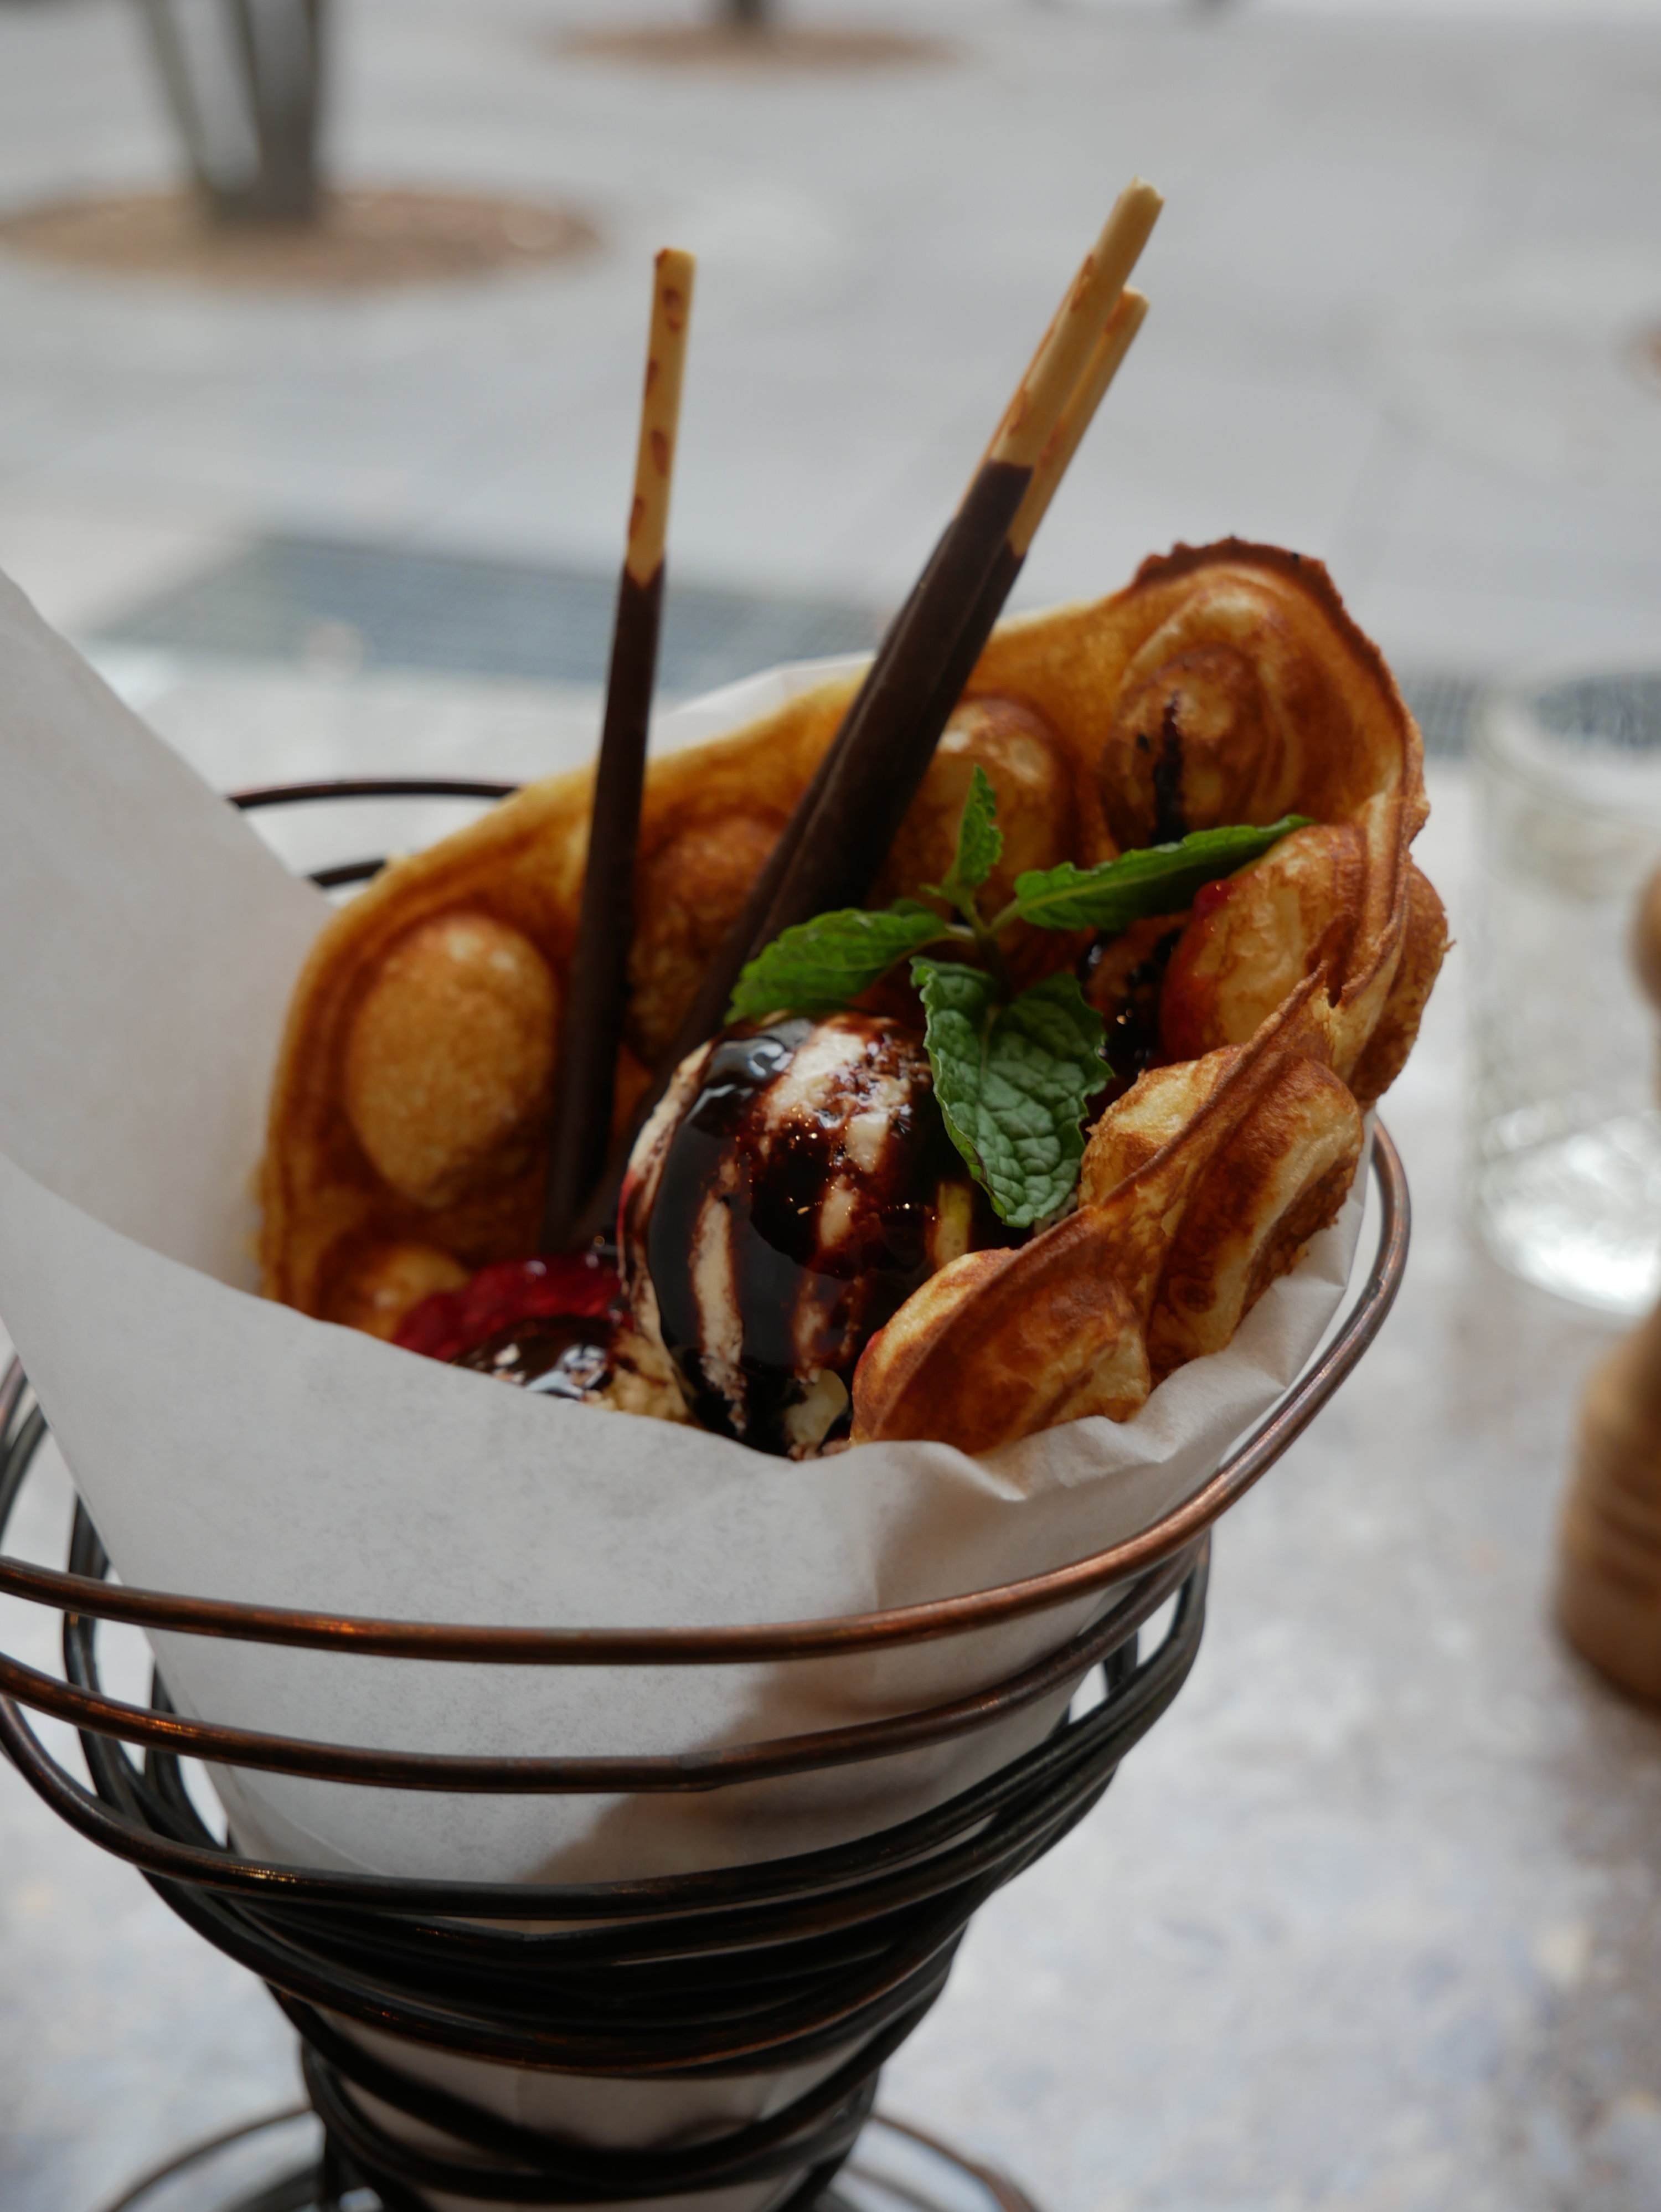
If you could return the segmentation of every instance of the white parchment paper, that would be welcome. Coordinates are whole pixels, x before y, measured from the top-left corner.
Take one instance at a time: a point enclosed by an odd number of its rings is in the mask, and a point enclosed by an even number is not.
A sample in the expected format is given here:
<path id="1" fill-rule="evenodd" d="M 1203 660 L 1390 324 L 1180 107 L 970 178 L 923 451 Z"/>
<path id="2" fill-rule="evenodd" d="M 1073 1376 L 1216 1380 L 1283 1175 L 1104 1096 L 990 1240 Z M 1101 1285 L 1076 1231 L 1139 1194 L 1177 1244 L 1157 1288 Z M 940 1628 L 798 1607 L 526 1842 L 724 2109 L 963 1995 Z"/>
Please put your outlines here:
<path id="1" fill-rule="evenodd" d="M 525 1395 L 251 1296 L 252 1189 L 277 1038 L 295 975 L 328 909 L 0 582 L 0 1310 L 118 1571 L 129 1582 L 221 1598 L 421 1620 L 546 1625 L 716 1624 L 830 1616 L 974 1589 L 1062 1564 L 1141 1528 L 1196 1486 L 1298 1372 L 1337 1307 L 1360 1224 L 1360 1200 L 1255 1310 L 1227 1352 L 1180 1370 L 1132 1423 L 1075 1422 L 980 1462 L 934 1444 L 862 1447 L 816 1465 L 776 1462 L 714 1436 Z M 642 1753 L 770 1737 L 875 1716 L 989 1682 L 1056 1643 L 1092 1607 L 910 1651 L 770 1668 L 562 1670 L 432 1665 L 161 1638 L 158 1656 L 179 1708 L 218 1721 L 363 1745 L 477 1753 Z M 826 1775 L 685 1798 L 503 1799 L 392 1793 L 248 1773 L 221 1784 L 242 1848 L 313 1865 L 512 1880 L 612 1878 L 764 1857 L 871 1830 L 941 1799 L 1043 1735 L 1060 1702 L 954 1746 Z M 660 744 L 740 724 L 818 673 L 779 671 L 664 720 Z"/>

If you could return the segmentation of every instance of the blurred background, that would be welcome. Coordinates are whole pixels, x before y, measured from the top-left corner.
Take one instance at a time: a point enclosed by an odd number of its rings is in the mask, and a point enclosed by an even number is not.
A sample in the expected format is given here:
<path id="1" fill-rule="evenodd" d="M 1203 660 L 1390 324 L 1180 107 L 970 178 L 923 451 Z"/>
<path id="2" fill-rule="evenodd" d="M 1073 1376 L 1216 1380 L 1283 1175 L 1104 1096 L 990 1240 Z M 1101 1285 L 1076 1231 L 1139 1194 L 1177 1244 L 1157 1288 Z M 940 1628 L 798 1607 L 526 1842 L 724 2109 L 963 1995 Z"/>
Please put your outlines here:
<path id="1" fill-rule="evenodd" d="M 1169 201 L 1141 271 L 1151 318 L 1031 555 L 1016 604 L 1103 593 L 1170 544 L 1236 533 L 1318 555 L 1395 667 L 1431 750 L 1433 818 L 1419 851 L 1465 937 L 1477 811 L 1470 755 L 1486 684 L 1537 667 L 1661 667 L 1661 0 L 780 0 L 765 9 L 685 0 L 0 0 L 0 565 L 214 784 L 407 769 L 520 777 L 578 763 L 592 750 L 626 507 L 652 252 L 671 242 L 700 257 L 670 554 L 663 690 L 683 697 L 769 663 L 871 643 L 933 543 L 1062 285 L 1123 181 L 1140 169 Z M 1512 1279 L 1473 1237 L 1460 1198 L 1470 1085 L 1464 947 L 1451 957 L 1417 1057 L 1388 1104 L 1419 1204 L 1413 1274 L 1390 1328 L 1331 1413 L 1221 1533 L 1214 1625 L 1194 1683 L 1092 1821 L 977 1923 L 946 2001 L 890 2069 L 887 2102 L 1015 2170 L 1050 2212 L 1654 2211 L 1661 2198 L 1661 1735 L 1563 1650 L 1548 1623 L 1553 1524 L 1580 1379 L 1617 1324 Z M 264 1993 L 177 1925 L 133 1875 L 74 1840 L 0 1771 L 0 2205 L 8 2212 L 88 2212 L 170 2148 L 292 2094 L 289 2039 Z M 61 1561 L 61 1496 L 36 1504 L 22 1539 Z"/>

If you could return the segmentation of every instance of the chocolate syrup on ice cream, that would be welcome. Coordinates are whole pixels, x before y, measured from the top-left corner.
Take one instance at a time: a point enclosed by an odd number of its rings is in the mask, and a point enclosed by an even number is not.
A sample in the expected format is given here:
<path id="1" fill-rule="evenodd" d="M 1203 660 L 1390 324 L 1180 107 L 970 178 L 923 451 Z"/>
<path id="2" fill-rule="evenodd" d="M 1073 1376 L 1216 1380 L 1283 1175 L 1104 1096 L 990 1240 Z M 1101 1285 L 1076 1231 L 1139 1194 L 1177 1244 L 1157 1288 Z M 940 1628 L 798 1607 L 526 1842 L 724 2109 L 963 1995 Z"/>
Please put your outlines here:
<path id="1" fill-rule="evenodd" d="M 847 1013 L 819 1022 L 800 1017 L 719 1040 L 704 1060 L 695 1094 L 670 1136 L 644 1222 L 633 1224 L 655 1297 L 659 1328 L 698 1422 L 767 1451 L 801 1454 L 846 1430 L 853 1369 L 865 1344 L 931 1272 L 988 1236 L 971 1184 L 933 1105 L 931 1073 L 921 1036 L 898 1023 Z"/>

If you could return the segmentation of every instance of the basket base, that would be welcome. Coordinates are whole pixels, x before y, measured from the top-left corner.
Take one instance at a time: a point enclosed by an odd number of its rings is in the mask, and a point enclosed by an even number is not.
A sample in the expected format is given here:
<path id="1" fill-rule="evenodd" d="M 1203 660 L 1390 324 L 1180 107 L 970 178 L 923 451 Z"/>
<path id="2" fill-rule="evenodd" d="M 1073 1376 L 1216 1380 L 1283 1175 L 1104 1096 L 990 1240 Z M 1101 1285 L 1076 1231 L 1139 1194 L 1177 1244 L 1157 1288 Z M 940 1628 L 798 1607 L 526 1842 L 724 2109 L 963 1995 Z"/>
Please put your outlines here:
<path id="1" fill-rule="evenodd" d="M 272 2114 L 198 2145 L 143 2179 L 104 2212 L 319 2212 L 318 2191 L 319 2129 L 309 2110 L 303 2108 Z M 844 2167 L 818 2202 L 815 2212 L 1038 2212 L 1030 2198 L 1003 2175 L 969 2160 L 924 2133 L 878 2113 L 868 2124 Z M 374 2192 L 358 2189 L 344 2199 L 343 2212 L 380 2212 Z"/>

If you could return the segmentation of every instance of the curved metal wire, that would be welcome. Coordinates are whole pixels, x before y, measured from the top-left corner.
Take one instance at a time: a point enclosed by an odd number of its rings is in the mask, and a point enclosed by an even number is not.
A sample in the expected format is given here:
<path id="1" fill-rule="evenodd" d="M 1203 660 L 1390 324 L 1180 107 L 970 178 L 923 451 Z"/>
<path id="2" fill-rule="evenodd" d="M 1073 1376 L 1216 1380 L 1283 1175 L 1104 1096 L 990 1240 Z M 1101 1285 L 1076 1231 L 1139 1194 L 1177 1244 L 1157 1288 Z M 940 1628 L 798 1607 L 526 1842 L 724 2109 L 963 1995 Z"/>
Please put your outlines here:
<path id="1" fill-rule="evenodd" d="M 242 812 L 300 804 L 367 799 L 431 798 L 495 802 L 514 795 L 521 787 L 516 783 L 441 778 L 358 778 L 250 787 L 228 794 L 228 802 Z"/>
<path id="2" fill-rule="evenodd" d="M 866 2145 L 892 2136 L 922 2151 L 928 2171 L 898 2179 L 855 2156 L 847 2169 L 851 2178 L 876 2191 L 882 2203 L 900 2212 L 959 2212 L 972 2199 L 990 2212 L 1037 2212 L 1031 2199 L 1001 2172 L 964 2156 L 934 2135 L 892 2114 L 879 2111 L 872 2113 Z M 101 2208 L 101 2212 L 138 2212 L 146 2201 L 222 2155 L 314 2116 L 311 2106 L 304 2105 L 265 2114 L 203 2140 L 153 2168 Z M 317 2212 L 320 2203 L 317 2161 L 313 2157 L 261 2184 L 222 2212 Z M 821 2212 L 852 2212 L 849 2203 L 840 2195 L 820 2197 Z"/>
<path id="3" fill-rule="evenodd" d="M 490 1757 L 400 1752 L 317 1742 L 200 1721 L 133 1705 L 88 1689 L 79 1689 L 0 1654 L 0 1689 L 26 1705 L 97 1733 L 246 1768 L 411 1790 L 496 1795 L 700 1791 L 730 1783 L 774 1779 L 945 1742 L 1021 1711 L 1078 1678 L 1169 1596 L 1177 1580 L 1167 1564 L 1148 1574 L 1098 1621 L 1031 1665 L 995 1686 L 920 1711 L 767 1741 L 683 1753 L 629 1758 Z M 97 1617 L 87 1606 L 76 1617 Z"/>
<path id="4" fill-rule="evenodd" d="M 187 1799 L 148 1802 L 137 1769 L 106 1740 L 131 1731 L 109 1728 L 94 1653 L 95 1615 L 65 1608 L 65 1679 L 59 1682 L 0 1654 L 0 1685 L 21 1674 L 31 1704 L 41 1682 L 53 1688 L 49 1711 L 77 1726 L 99 1791 L 94 1796 L 50 1759 L 12 1695 L 0 1695 L 0 1746 L 71 1826 L 156 1875 L 260 1898 L 300 1894 L 318 1902 L 368 1905 L 401 1901 L 411 1909 L 507 1918 L 543 1909 L 563 1918 L 654 1918 L 671 1897 L 674 1906 L 719 1914 L 742 1899 L 757 1902 L 805 1879 L 834 1885 L 842 1863 L 836 1851 L 758 1868 L 652 1881 L 569 1886 L 405 1881 L 374 1875 L 330 1875 L 233 1856 L 202 1829 Z M 1036 1664 L 977 1695 L 988 1721 L 1028 1703 L 1033 1681 L 1053 1697 L 1128 1646 L 1146 1622 L 1179 1589 L 1203 1592 L 1203 1552 L 1185 1553 L 1139 1580 L 1101 1619 Z M 206 1753 L 236 1765 L 245 1762 L 222 1748 L 225 1733 L 179 1722 L 162 1691 L 149 1712 L 122 1705 L 119 1712 L 155 1721 L 149 1766 L 165 1779 L 176 1775 L 178 1756 Z M 22 1410 L 21 1392 L 10 1377 L 11 1433 L 0 1443 L 0 1535 L 45 1429 L 37 1409 Z M 888 1832 L 880 1864 L 896 1881 L 909 1857 L 938 1855 L 954 1834 L 949 1807 Z M 1151 1662 L 1121 1692 L 1115 1714 L 1121 1729 L 1142 1733 L 1176 1692 L 1164 1669 Z M 328 1778 L 394 1789 L 434 1786 L 424 1771 L 406 1777 L 385 1765 L 379 1753 L 328 1746 Z M 576 1762 L 507 1760 L 508 1789 L 562 1795 L 588 1787 L 585 1773 L 569 1783 L 561 1770 Z M 75 1582 L 98 1581 L 108 1563 L 84 1511 L 78 1511 L 71 1551 Z M 703 1785 L 717 1787 L 756 1779 L 753 1768 L 731 1763 Z M 842 1743 L 821 1762 L 799 1749 L 789 1771 L 848 1762 Z M 883 1731 L 862 1756 L 889 1756 L 899 1738 Z M 284 1771 L 316 1771 L 297 1739 Z M 975 1818 L 1001 1808 L 998 1793 L 989 1792 Z M 922 1723 L 928 1715 L 900 1715 L 896 1725 Z M 136 1827 L 125 1817 L 137 1805 L 143 1816 Z M 613 1774 L 636 1765 L 653 1763 L 617 1761 Z"/>
<path id="5" fill-rule="evenodd" d="M 966 1924 L 980 1904 L 1058 1840 L 1099 1800 L 1124 1753 L 1165 1711 L 1194 1662 L 1204 1620 L 1204 1545 L 1147 1576 L 1091 1631 L 1105 1674 L 1103 1699 L 1027 1753 L 939 1808 L 874 1836 L 779 1862 L 630 1884 L 519 1886 L 335 1876 L 240 1860 L 204 1827 L 171 1749 L 153 1747 L 143 1769 L 101 1732 L 82 1735 L 95 1796 L 52 1760 L 10 1698 L 0 1698 L 0 1740 L 30 1781 L 76 1826 L 137 1865 L 186 1923 L 265 1978 L 301 2034 L 307 2089 L 326 2124 L 339 2191 L 367 2177 L 394 2212 L 435 2188 L 488 2203 L 615 2203 L 798 2175 L 789 2202 L 806 2210 L 846 2155 L 870 2111 L 877 2071 L 940 1994 Z M 347 2022 L 451 2052 L 540 2070 L 652 2079 L 776 2071 L 818 2063 L 823 2076 L 779 2109 L 699 2144 L 659 2152 L 605 2149 L 513 2125 L 468 2100 L 410 2079 L 359 2045 Z M 46 1432 L 20 1382 L 0 1390 L 0 1534 Z M 70 1613 L 64 1622 L 65 1686 L 100 1715 L 95 1619 Z M 78 1578 L 97 1582 L 108 1564 L 85 1510 L 77 1510 L 70 1565 Z M 1174 1591 L 1177 1609 L 1158 1650 L 1139 1656 L 1137 1630 Z M 398 2132 L 398 2114 L 439 2130 L 453 2149 L 416 2148 Z M 1079 1670 L 1077 1638 L 1043 1663 Z M 152 1703 L 163 1718 L 170 1709 L 159 1683 Z"/>

